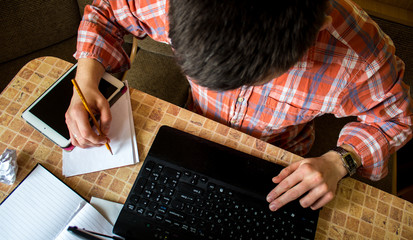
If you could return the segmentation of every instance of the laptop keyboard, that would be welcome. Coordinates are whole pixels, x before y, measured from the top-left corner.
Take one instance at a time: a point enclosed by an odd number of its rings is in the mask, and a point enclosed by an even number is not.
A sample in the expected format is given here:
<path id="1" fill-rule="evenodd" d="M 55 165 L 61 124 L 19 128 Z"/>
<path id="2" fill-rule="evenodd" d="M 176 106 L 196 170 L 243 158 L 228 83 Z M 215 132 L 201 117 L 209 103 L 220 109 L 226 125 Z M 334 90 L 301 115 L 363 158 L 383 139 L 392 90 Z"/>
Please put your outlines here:
<path id="1" fill-rule="evenodd" d="M 226 187 L 199 174 L 177 167 L 165 166 L 148 160 L 144 165 L 134 186 L 124 206 L 130 212 L 137 215 L 144 216 L 146 232 L 153 232 L 153 239 L 212 239 L 216 240 L 223 239 L 314 239 L 316 224 L 316 219 L 307 219 L 307 216 L 299 215 L 299 211 L 294 211 L 295 207 L 285 207 L 275 212 L 271 212 L 268 208 L 268 204 L 263 199 L 262 204 L 256 205 L 240 192 Z"/>

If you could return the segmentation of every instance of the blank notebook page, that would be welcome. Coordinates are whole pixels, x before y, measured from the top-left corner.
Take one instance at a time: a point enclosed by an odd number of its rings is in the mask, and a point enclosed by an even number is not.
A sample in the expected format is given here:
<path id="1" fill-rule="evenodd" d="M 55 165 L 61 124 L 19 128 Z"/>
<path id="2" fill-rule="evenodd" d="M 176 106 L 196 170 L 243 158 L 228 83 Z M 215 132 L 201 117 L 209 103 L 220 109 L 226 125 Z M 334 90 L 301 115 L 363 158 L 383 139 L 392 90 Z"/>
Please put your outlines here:
<path id="1" fill-rule="evenodd" d="M 77 211 L 80 206 L 83 206 L 86 201 L 42 166 L 38 165 L 28 176 L 0 206 L 0 234 L 2 239 L 14 240 L 35 239 L 54 239 L 62 230 Z"/>
<path id="2" fill-rule="evenodd" d="M 91 204 L 86 204 L 82 209 L 71 221 L 63 230 L 60 235 L 55 240 L 75 240 L 80 239 L 72 233 L 67 230 L 68 226 L 76 226 L 82 229 L 87 229 L 87 230 L 107 235 L 111 235 L 113 227 Z"/>

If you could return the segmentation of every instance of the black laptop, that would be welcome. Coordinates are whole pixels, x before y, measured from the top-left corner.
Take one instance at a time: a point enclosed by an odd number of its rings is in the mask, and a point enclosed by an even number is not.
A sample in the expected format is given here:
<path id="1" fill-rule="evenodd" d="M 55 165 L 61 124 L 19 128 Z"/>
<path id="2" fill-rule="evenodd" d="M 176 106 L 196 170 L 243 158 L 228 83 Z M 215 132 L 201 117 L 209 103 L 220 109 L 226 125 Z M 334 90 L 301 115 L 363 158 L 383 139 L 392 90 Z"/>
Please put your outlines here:
<path id="1" fill-rule="evenodd" d="M 127 239 L 142 239 L 146 240 L 161 239 L 194 240 L 203 239 L 223 240 L 238 239 L 314 239 L 319 212 L 302 208 L 297 201 L 292 202 L 275 212 L 271 212 L 266 201 L 266 195 L 276 186 L 271 180 L 284 167 L 255 157 L 167 126 L 162 126 L 156 137 L 113 229 L 114 233 Z"/>

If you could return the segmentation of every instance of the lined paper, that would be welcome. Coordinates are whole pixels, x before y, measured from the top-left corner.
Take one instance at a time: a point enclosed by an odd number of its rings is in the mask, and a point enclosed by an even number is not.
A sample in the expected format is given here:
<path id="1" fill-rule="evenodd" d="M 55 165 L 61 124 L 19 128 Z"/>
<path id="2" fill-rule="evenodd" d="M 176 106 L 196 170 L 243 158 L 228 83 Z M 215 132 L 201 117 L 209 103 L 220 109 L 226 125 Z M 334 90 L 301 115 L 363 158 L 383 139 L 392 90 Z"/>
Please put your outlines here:
<path id="1" fill-rule="evenodd" d="M 54 239 L 61 231 L 78 210 L 82 206 L 87 202 L 47 170 L 42 165 L 38 165 L 28 176 L 0 206 L 0 230 L 1 238 L 11 240 L 37 239 L 41 240 L 48 239 Z"/>

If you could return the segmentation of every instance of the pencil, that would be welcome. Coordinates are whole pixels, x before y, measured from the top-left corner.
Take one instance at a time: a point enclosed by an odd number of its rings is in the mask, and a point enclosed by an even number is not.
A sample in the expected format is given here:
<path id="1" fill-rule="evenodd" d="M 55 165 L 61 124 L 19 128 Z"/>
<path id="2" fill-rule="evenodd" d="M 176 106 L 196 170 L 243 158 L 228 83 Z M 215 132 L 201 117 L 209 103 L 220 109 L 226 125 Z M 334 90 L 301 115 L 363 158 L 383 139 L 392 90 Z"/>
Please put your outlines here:
<path id="1" fill-rule="evenodd" d="M 89 114 L 92 119 L 92 120 L 100 135 L 102 136 L 104 135 L 101 131 L 100 127 L 94 115 L 88 105 L 86 100 L 83 95 L 75 79 L 72 79 L 72 82 L 83 104 L 85 108 Z M 113 154 L 110 146 L 107 141 L 105 144 L 106 147 L 110 152 L 113 156 Z"/>

